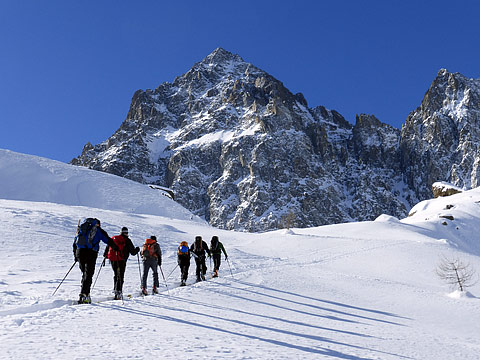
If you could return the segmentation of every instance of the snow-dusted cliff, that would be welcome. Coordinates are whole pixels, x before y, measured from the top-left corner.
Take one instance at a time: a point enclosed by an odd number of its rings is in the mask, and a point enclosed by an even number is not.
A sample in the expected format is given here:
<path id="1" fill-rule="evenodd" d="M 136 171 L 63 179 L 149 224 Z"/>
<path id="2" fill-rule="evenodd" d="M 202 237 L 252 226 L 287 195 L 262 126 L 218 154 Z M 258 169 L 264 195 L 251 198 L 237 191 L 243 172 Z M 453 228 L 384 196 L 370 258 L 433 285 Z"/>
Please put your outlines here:
<path id="1" fill-rule="evenodd" d="M 220 228 L 256 231 L 288 226 L 302 227 L 349 221 L 374 219 L 383 212 L 403 218 L 413 204 L 431 196 L 431 184 L 438 180 L 448 180 L 460 186 L 476 186 L 476 156 L 470 151 L 475 143 L 479 104 L 478 82 L 442 70 L 424 99 L 422 106 L 410 115 L 401 131 L 381 122 L 372 115 L 358 115 L 354 127 L 337 112 L 323 107 L 310 108 L 301 93 L 293 94 L 278 80 L 226 50 L 219 48 L 171 83 L 163 83 L 156 90 L 136 91 L 126 119 L 112 137 L 98 145 L 86 144 L 81 155 L 71 163 L 119 175 L 144 183 L 153 183 L 173 188 L 178 202 Z M 427 114 L 442 114 L 426 122 Z M 439 162 L 433 154 L 438 149 Z M 471 175 L 466 182 L 466 173 Z"/>

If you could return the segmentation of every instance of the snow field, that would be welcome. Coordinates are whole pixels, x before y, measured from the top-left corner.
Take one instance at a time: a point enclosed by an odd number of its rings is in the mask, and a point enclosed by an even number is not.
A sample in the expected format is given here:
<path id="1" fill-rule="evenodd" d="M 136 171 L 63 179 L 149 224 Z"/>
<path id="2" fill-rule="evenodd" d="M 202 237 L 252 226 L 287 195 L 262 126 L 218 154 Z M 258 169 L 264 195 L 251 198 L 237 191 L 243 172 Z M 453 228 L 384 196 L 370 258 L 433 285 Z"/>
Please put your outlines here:
<path id="1" fill-rule="evenodd" d="M 384 215 L 372 222 L 332 225 L 315 228 L 282 230 L 259 234 L 239 233 L 215 229 L 194 218 L 168 199 L 159 198 L 158 203 L 136 194 L 145 191 L 143 187 L 124 187 L 123 195 L 110 198 L 111 209 L 97 197 L 97 203 L 88 205 L 56 203 L 50 198 L 34 202 L 21 198 L 22 192 L 8 176 L 0 175 L 0 180 L 10 186 L 10 192 L 0 202 L 0 359 L 150 359 L 425 359 L 478 359 L 480 336 L 480 287 L 478 283 L 462 294 L 453 291 L 436 276 L 435 268 L 441 256 L 458 256 L 480 271 L 480 249 L 478 237 L 480 230 L 480 191 L 475 190 L 419 204 L 413 216 L 400 220 Z M 179 287 L 180 272 L 178 267 L 167 280 L 168 292 L 160 275 L 160 295 L 140 297 L 140 278 L 137 257 L 129 257 L 124 286 L 125 301 L 112 301 L 113 273 L 109 264 L 102 269 L 92 294 L 93 305 L 71 305 L 78 297 L 81 274 L 76 265 L 54 297 L 52 293 L 73 263 L 72 244 L 78 219 L 91 216 L 99 218 L 110 236 L 117 235 L 122 226 L 128 226 L 133 243 L 140 247 L 146 237 L 156 234 L 164 254 L 162 268 L 166 277 L 176 267 L 176 249 L 181 240 L 191 241 L 200 234 L 208 243 L 212 235 L 218 235 L 228 251 L 233 277 L 223 255 L 219 278 L 195 284 L 195 266 L 192 260 L 187 287 Z M 41 188 L 52 188 L 53 198 L 59 194 L 51 174 L 42 179 Z M 125 203 L 146 205 L 143 212 L 119 211 Z M 84 174 L 72 175 L 66 164 L 62 168 L 71 184 Z M 33 166 L 19 166 L 19 176 L 28 177 Z M 111 194 L 123 184 L 113 176 Z M 102 257 L 98 257 L 94 281 L 98 274 Z M 21 164 L 31 158 L 16 157 Z M 454 220 L 444 219 L 442 215 L 452 215 Z M 150 292 L 153 279 L 150 275 L 148 282 Z"/>

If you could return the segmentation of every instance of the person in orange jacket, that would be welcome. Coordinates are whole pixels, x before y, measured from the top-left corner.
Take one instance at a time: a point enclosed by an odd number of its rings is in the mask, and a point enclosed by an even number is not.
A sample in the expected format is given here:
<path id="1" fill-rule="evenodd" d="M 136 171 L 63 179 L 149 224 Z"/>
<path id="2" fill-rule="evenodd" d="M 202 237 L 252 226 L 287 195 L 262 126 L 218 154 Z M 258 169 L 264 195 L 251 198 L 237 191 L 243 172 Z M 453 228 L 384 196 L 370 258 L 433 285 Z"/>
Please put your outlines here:
<path id="1" fill-rule="evenodd" d="M 153 272 L 154 285 L 153 286 L 153 293 L 156 294 L 158 293 L 159 282 L 157 266 L 161 266 L 162 260 L 162 255 L 160 246 L 157 242 L 156 237 L 152 235 L 150 238 L 146 239 L 141 252 L 142 257 L 143 261 L 143 265 L 142 292 L 143 295 L 148 295 L 147 289 L 147 280 L 149 269 L 151 268 Z"/>

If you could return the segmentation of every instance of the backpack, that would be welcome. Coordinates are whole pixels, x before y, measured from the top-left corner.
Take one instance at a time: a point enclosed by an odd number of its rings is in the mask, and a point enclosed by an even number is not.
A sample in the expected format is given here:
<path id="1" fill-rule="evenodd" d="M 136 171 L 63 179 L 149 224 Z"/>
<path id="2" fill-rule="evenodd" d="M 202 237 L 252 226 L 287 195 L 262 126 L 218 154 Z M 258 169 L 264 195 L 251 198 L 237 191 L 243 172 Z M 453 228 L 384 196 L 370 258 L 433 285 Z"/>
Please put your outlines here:
<path id="1" fill-rule="evenodd" d="M 214 239 L 212 237 L 211 244 L 211 250 L 217 250 L 218 248 L 219 242 L 218 238 Z"/>
<path id="2" fill-rule="evenodd" d="M 93 240 L 95 236 L 97 229 L 96 224 L 98 223 L 98 219 L 92 218 L 87 218 L 77 229 L 77 234 L 74 241 L 74 245 L 79 248 L 84 248 L 86 247 L 90 249 L 94 247 Z"/>
<path id="3" fill-rule="evenodd" d="M 188 255 L 189 250 L 188 243 L 186 241 L 182 241 L 178 249 L 178 255 L 180 256 L 184 256 Z"/>
<path id="4" fill-rule="evenodd" d="M 203 240 L 195 240 L 194 245 L 194 252 L 198 253 L 199 252 L 203 252 Z"/>
<path id="5" fill-rule="evenodd" d="M 146 239 L 145 242 L 145 244 L 143 246 L 142 255 L 145 257 L 152 257 L 157 258 L 158 256 L 155 250 L 154 244 L 158 243 L 154 240 L 150 239 Z"/>
<path id="6" fill-rule="evenodd" d="M 119 248 L 118 252 L 114 250 L 110 247 L 108 252 L 108 256 L 109 260 L 114 261 L 125 260 L 125 256 L 126 244 L 125 238 L 121 235 L 117 235 L 117 236 L 112 237 L 112 239 Z"/>

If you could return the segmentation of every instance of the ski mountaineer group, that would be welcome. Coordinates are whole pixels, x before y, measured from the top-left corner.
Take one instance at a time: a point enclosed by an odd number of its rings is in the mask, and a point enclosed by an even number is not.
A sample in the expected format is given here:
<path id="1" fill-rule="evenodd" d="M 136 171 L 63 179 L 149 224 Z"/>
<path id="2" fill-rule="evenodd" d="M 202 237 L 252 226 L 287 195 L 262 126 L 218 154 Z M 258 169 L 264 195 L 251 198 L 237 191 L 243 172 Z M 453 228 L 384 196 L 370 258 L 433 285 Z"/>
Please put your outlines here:
<path id="1" fill-rule="evenodd" d="M 152 269 L 153 279 L 152 293 L 158 294 L 159 280 L 157 266 L 161 269 L 162 259 L 162 252 L 155 235 L 153 235 L 146 239 L 142 249 L 134 246 L 128 235 L 128 227 L 122 227 L 120 235 L 110 238 L 106 231 L 101 228 L 100 220 L 93 218 L 87 218 L 82 224 L 78 223 L 77 232 L 73 245 L 74 261 L 79 263 L 79 267 L 82 273 L 81 288 L 78 303 L 91 303 L 90 292 L 101 240 L 107 245 L 103 254 L 104 258 L 101 267 L 105 265 L 106 259 L 109 260 L 114 274 L 113 279 L 114 300 L 123 299 L 123 287 L 126 265 L 129 255 L 141 255 L 143 262 L 143 276 L 141 276 L 141 290 L 143 295 L 148 295 L 147 286 L 148 272 Z M 228 256 L 223 245 L 216 236 L 212 236 L 210 248 L 201 236 L 196 236 L 194 243 L 189 247 L 187 241 L 182 241 L 178 248 L 177 259 L 181 274 L 181 286 L 185 286 L 192 255 L 196 263 L 196 281 L 204 281 L 207 269 L 206 262 L 206 253 L 213 258 L 214 265 L 212 277 L 217 277 L 221 261 L 221 252 L 223 252 L 227 261 Z"/>

